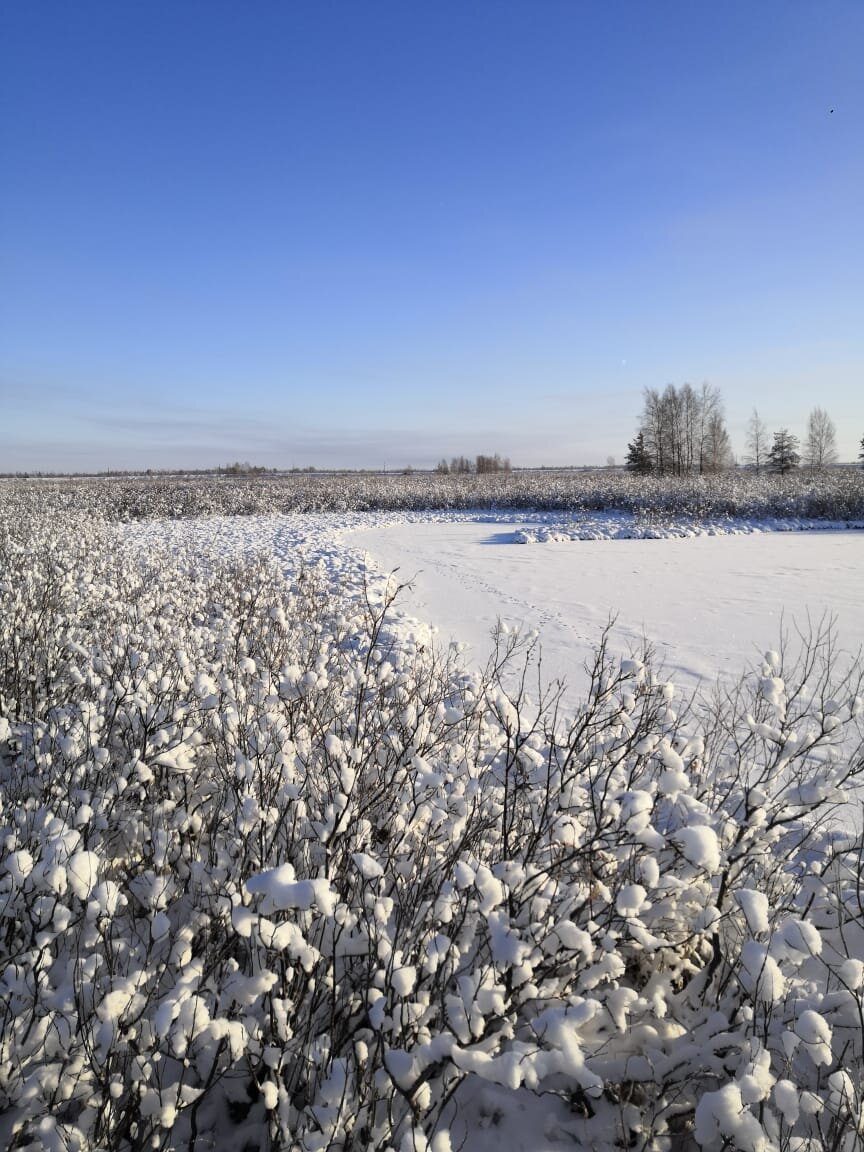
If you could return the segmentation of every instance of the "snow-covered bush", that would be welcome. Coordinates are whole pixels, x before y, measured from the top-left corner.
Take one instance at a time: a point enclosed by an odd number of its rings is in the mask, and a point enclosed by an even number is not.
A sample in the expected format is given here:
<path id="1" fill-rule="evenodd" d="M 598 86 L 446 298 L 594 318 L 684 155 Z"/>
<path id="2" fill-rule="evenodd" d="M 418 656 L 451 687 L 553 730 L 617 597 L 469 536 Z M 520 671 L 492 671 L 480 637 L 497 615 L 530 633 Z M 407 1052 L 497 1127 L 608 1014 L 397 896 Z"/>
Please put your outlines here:
<path id="1" fill-rule="evenodd" d="M 583 706 L 566 714 L 558 687 L 533 686 L 522 639 L 502 632 L 485 673 L 467 672 L 454 653 L 391 625 L 393 582 L 331 587 L 323 570 L 301 567 L 291 583 L 267 557 L 237 563 L 189 551 L 145 555 L 122 547 L 96 520 L 33 516 L 0 524 L 0 839 L 0 1141 L 14 1149 L 448 1149 L 453 1108 L 477 1080 L 555 1094 L 571 1103 L 573 1139 L 590 1147 L 700 1147 L 850 1149 L 860 1145 L 864 970 L 860 840 L 831 823 L 862 773 L 860 669 L 841 668 L 830 630 L 813 635 L 797 662 L 774 652 L 733 692 L 681 704 L 645 658 L 615 661 L 601 637 Z"/>

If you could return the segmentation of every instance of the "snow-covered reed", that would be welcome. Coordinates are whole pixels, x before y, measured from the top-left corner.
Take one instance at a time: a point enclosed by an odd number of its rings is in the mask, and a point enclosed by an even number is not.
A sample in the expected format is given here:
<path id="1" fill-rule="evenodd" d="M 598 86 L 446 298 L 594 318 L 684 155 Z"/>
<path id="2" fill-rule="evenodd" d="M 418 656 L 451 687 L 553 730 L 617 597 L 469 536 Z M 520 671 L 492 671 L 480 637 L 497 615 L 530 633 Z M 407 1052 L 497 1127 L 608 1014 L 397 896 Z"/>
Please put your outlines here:
<path id="1" fill-rule="evenodd" d="M 555 1094 L 570 1105 L 572 1139 L 590 1148 L 819 1149 L 860 1148 L 864 975 L 861 840 L 830 821 L 863 773 L 861 668 L 838 666 L 830 631 L 812 635 L 800 654 L 770 653 L 754 678 L 706 703 L 678 701 L 673 687 L 654 678 L 649 652 L 616 663 L 600 636 L 583 705 L 565 713 L 559 690 L 512 676 L 525 655 L 520 637 L 502 632 L 484 673 L 462 669 L 456 654 L 391 625 L 393 582 L 330 584 L 324 569 L 299 567 L 290 582 L 269 557 L 230 561 L 200 549 L 142 553 L 87 516 L 5 514 L 0 534 L 0 1142 L 14 1149 L 450 1149 L 454 1106 L 479 1081 Z"/>
<path id="2" fill-rule="evenodd" d="M 642 476 L 614 470 L 539 470 L 475 475 L 428 473 L 310 473 L 255 476 L 128 476 L 0 481 L 0 500 L 38 508 L 55 507 L 102 515 L 113 520 L 300 512 L 415 511 L 429 509 L 463 510 L 496 508 L 583 511 L 623 510 L 647 517 L 684 514 L 690 518 L 789 518 L 846 520 L 864 517 L 864 470 L 849 467 L 779 476 L 733 469 L 714 475 L 675 477 Z"/>

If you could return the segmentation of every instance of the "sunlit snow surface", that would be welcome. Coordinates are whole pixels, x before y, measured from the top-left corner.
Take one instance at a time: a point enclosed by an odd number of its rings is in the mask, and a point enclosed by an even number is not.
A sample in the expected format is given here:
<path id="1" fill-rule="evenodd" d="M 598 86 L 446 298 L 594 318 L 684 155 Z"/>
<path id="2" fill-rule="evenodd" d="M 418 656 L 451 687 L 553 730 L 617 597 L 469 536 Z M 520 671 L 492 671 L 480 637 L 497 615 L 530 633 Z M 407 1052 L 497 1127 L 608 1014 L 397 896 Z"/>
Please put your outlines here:
<path id="1" fill-rule="evenodd" d="M 545 674 L 579 683 L 582 664 L 590 655 L 607 620 L 617 617 L 612 642 L 624 651 L 651 640 L 669 675 L 691 684 L 744 671 L 769 648 L 778 648 L 781 631 L 805 630 L 826 613 L 835 616 L 840 646 L 855 653 L 864 642 L 864 534 L 857 532 L 789 533 L 639 540 L 603 540 L 520 546 L 512 542 L 521 525 L 455 523 L 368 530 L 358 537 L 382 570 L 398 567 L 402 577 L 411 577 L 414 587 L 404 601 L 414 614 L 437 623 L 443 636 L 469 643 L 479 658 L 489 649 L 489 634 L 497 617 L 539 630 Z"/>

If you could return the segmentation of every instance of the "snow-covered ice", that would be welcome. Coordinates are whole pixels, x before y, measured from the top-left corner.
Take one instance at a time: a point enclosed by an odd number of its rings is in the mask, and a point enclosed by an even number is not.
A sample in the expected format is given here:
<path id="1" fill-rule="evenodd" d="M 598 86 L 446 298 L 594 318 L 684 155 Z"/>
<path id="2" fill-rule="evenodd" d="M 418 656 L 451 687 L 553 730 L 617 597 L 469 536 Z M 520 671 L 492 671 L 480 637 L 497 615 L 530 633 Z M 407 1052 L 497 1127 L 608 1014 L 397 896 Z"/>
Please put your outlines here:
<path id="1" fill-rule="evenodd" d="M 473 522 L 410 524 L 370 529 L 350 536 L 384 572 L 398 568 L 400 579 L 413 582 L 402 603 L 412 614 L 437 624 L 442 638 L 467 643 L 479 661 L 490 651 L 490 634 L 498 618 L 539 632 L 546 677 L 563 677 L 578 686 L 583 662 L 589 658 L 608 619 L 616 617 L 612 642 L 623 652 L 640 649 L 646 639 L 654 645 L 669 675 L 688 683 L 711 682 L 720 674 L 736 676 L 777 645 L 782 631 L 804 630 L 827 614 L 835 617 L 840 647 L 854 654 L 864 645 L 864 605 L 861 594 L 861 573 L 864 568 L 864 534 L 856 532 L 736 534 L 655 540 L 586 540 L 559 547 L 519 547 L 512 543 L 521 523 Z"/>

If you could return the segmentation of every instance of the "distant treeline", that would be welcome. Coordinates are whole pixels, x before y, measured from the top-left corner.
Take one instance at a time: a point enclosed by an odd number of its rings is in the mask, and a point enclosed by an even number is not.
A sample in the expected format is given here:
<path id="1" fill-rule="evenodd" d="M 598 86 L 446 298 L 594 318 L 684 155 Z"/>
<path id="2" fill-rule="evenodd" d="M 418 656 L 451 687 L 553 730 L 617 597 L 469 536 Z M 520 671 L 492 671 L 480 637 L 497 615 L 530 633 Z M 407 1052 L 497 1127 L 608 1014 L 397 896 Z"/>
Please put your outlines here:
<path id="1" fill-rule="evenodd" d="M 436 466 L 436 472 L 443 474 L 455 474 L 464 475 L 475 473 L 479 475 L 492 474 L 511 471 L 511 463 L 508 457 L 501 457 L 498 453 L 494 455 L 477 455 L 473 461 L 463 455 L 452 457 L 449 463 L 446 458 L 442 458 Z"/>

